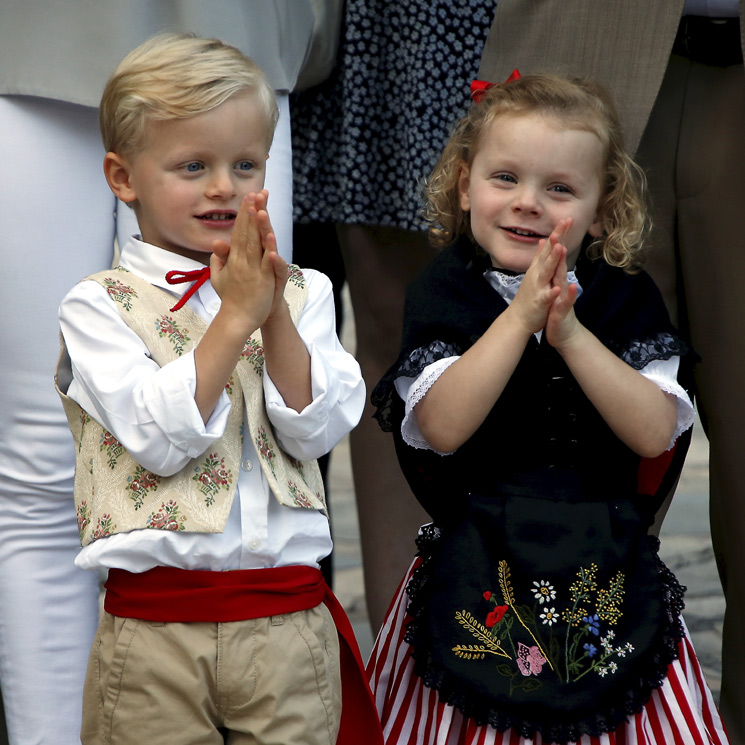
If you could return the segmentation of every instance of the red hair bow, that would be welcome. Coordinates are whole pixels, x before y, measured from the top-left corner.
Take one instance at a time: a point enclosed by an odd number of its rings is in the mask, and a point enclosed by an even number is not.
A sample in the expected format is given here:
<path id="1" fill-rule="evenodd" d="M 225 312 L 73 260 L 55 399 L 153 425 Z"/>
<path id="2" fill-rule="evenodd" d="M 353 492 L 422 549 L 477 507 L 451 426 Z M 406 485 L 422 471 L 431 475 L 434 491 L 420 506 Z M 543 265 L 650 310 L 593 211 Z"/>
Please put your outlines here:
<path id="1" fill-rule="evenodd" d="M 476 103 L 480 103 L 487 90 L 494 86 L 500 84 L 477 80 L 473 80 L 470 87 L 472 100 Z M 508 78 L 503 83 L 507 83 L 522 78 L 518 70 L 514 69 Z"/>

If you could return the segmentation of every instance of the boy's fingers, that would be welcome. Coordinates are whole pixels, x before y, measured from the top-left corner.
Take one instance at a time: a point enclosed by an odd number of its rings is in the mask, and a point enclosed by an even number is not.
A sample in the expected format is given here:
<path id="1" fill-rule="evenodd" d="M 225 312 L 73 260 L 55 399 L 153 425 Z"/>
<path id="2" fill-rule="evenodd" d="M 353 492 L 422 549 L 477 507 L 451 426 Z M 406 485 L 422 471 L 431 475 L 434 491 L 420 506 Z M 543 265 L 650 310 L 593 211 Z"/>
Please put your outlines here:
<path id="1" fill-rule="evenodd" d="M 239 248 L 246 243 L 248 236 L 250 218 L 249 213 L 252 208 L 252 201 L 249 194 L 241 202 L 231 236 L 231 247 Z"/>
<path id="2" fill-rule="evenodd" d="M 211 248 L 213 256 L 215 256 L 224 264 L 226 261 L 230 252 L 230 245 L 225 240 L 217 239 L 213 241 Z"/>
<path id="3" fill-rule="evenodd" d="M 264 210 L 262 210 L 257 213 L 257 220 L 262 247 L 266 250 L 276 250 L 276 238 L 273 231 L 268 213 Z M 273 240 L 272 249 L 269 249 L 268 240 Z"/>

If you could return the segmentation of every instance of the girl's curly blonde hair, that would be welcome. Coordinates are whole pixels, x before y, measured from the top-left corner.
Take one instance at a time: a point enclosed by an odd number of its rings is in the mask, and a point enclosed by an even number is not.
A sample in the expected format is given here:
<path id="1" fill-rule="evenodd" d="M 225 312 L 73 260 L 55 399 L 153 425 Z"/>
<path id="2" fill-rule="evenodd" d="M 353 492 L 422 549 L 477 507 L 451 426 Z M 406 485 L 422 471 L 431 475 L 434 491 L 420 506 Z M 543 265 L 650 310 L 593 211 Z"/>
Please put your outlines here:
<path id="1" fill-rule="evenodd" d="M 644 240 L 651 226 L 646 205 L 646 180 L 643 170 L 626 154 L 618 115 L 609 93 L 597 84 L 582 78 L 571 79 L 553 75 L 531 75 L 488 89 L 479 103 L 472 104 L 466 115 L 455 124 L 448 142 L 425 187 L 424 219 L 428 223 L 431 243 L 438 246 L 448 245 L 464 234 L 471 236 L 469 214 L 460 208 L 459 176 L 464 165 L 470 167 L 478 149 L 482 135 L 496 118 L 503 114 L 520 115 L 537 113 L 557 120 L 561 126 L 592 132 L 600 139 L 604 149 L 604 186 L 598 209 L 605 231 L 586 248 L 590 258 L 602 257 L 611 265 L 633 272 L 641 265 Z"/>

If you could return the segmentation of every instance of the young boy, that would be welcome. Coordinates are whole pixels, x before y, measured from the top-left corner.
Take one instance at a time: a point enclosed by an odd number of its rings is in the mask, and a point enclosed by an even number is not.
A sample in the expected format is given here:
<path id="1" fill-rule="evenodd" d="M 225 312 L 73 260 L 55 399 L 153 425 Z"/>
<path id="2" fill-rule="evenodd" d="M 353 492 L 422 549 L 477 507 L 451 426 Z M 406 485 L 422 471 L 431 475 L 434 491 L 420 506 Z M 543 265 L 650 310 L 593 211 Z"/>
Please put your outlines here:
<path id="1" fill-rule="evenodd" d="M 336 743 L 341 711 L 339 640 L 327 604 L 333 605 L 317 564 L 332 549 L 322 485 L 314 458 L 328 451 L 360 419 L 365 393 L 358 366 L 336 339 L 330 281 L 317 272 L 287 266 L 278 253 L 266 210 L 265 165 L 277 115 L 273 93 L 261 70 L 238 50 L 217 41 L 170 33 L 148 41 L 125 58 L 105 88 L 100 117 L 106 153 L 103 169 L 112 191 L 135 210 L 141 233 L 122 248 L 120 267 L 89 277 L 70 291 L 59 308 L 63 345 L 57 379 L 77 448 L 75 499 L 82 546 L 77 566 L 108 571 L 105 612 L 92 650 L 84 694 L 82 743 L 195 743 Z"/>

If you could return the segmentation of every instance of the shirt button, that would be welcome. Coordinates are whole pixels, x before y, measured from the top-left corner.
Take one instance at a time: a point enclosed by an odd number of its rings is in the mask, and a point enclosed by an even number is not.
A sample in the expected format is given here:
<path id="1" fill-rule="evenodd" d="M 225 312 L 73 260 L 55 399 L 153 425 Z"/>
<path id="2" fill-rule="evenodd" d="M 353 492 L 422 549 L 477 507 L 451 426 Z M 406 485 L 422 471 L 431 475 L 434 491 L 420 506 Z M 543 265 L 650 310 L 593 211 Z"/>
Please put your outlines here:
<path id="1" fill-rule="evenodd" d="M 251 471 L 253 467 L 252 461 L 248 459 L 244 459 L 241 463 L 241 469 L 245 471 Z"/>
<path id="2" fill-rule="evenodd" d="M 260 541 L 256 538 L 252 538 L 249 542 L 249 548 L 252 550 L 256 550 L 258 549 L 260 545 Z"/>

